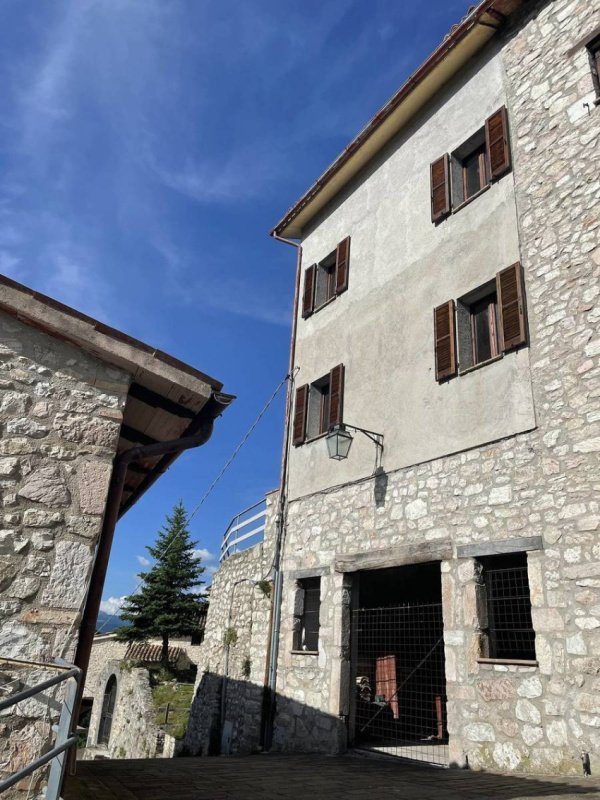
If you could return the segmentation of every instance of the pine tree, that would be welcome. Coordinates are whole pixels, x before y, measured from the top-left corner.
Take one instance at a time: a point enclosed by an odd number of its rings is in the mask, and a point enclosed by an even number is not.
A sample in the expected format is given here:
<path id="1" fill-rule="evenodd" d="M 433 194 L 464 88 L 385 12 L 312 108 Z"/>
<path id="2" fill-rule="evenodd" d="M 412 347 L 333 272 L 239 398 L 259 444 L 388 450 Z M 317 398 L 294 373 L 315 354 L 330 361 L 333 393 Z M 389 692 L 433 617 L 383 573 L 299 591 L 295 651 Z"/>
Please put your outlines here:
<path id="1" fill-rule="evenodd" d="M 205 582 L 200 577 L 205 570 L 195 552 L 196 542 L 191 541 L 187 523 L 187 515 L 183 504 L 180 500 L 171 514 L 166 516 L 166 523 L 159 532 L 155 544 L 146 548 L 154 560 L 153 566 L 146 572 L 140 574 L 142 584 L 138 592 L 125 598 L 121 617 L 127 624 L 118 630 L 118 637 L 130 641 L 146 640 L 151 637 L 159 637 L 162 641 L 161 661 L 164 667 L 168 667 L 169 638 L 190 635 L 196 630 L 199 617 L 206 602 L 194 591 Z"/>

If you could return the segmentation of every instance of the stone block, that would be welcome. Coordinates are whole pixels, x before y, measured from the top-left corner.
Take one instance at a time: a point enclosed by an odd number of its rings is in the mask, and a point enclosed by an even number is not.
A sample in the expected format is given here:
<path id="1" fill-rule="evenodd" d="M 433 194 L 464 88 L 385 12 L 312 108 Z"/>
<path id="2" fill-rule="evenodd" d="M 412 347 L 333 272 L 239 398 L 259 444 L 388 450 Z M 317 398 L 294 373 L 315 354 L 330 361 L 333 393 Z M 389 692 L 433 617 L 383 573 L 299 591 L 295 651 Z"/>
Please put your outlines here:
<path id="1" fill-rule="evenodd" d="M 557 608 L 532 608 L 532 618 L 534 630 L 544 632 L 558 632 L 564 630 L 564 620 L 563 616 Z"/>
<path id="2" fill-rule="evenodd" d="M 57 542 L 55 550 L 56 554 L 50 578 L 42 596 L 42 602 L 48 606 L 59 608 L 67 608 L 79 609 L 86 591 L 88 574 L 91 565 L 92 555 L 90 548 L 85 544 L 65 540 Z"/>
<path id="3" fill-rule="evenodd" d="M 111 463 L 104 461 L 85 460 L 81 465 L 78 473 L 79 503 L 82 513 L 101 515 L 104 511 L 112 467 Z"/>
<path id="4" fill-rule="evenodd" d="M 528 698 L 534 698 L 542 696 L 543 688 L 540 679 L 536 676 L 532 676 L 522 681 L 517 690 L 517 694 L 521 697 Z"/>
<path id="5" fill-rule="evenodd" d="M 530 723 L 534 725 L 539 725 L 541 722 L 541 714 L 538 708 L 528 700 L 524 699 L 521 699 L 517 701 L 515 712 L 518 719 L 522 721 Z"/>
<path id="6" fill-rule="evenodd" d="M 494 742 L 496 738 L 494 729 L 492 725 L 488 723 L 480 722 L 479 723 L 473 722 L 464 726 L 463 731 L 463 737 L 472 742 Z"/>
<path id="7" fill-rule="evenodd" d="M 513 681 L 507 678 L 483 680 L 477 682 L 476 686 L 483 700 L 487 702 L 492 701 L 509 699 L 515 696 L 515 687 Z"/>
<path id="8" fill-rule="evenodd" d="M 18 492 L 18 496 L 52 507 L 69 505 L 71 498 L 64 479 L 58 465 L 49 465 L 36 470 L 30 474 L 25 482 Z"/>

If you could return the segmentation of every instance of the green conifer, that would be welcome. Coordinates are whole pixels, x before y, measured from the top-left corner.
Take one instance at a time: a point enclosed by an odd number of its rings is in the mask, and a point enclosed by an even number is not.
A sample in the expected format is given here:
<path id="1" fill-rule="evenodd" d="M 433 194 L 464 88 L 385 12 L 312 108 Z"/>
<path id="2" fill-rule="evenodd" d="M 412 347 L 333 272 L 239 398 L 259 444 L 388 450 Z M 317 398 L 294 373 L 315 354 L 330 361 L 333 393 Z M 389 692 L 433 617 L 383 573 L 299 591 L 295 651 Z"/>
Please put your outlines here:
<path id="1" fill-rule="evenodd" d="M 164 667 L 168 668 L 168 650 L 170 638 L 190 635 L 197 630 L 199 618 L 206 602 L 198 593 L 198 589 L 204 582 L 201 578 L 204 568 L 195 550 L 197 542 L 191 541 L 187 523 L 187 516 L 183 503 L 179 501 L 160 532 L 154 545 L 146 547 L 155 562 L 148 571 L 141 573 L 142 584 L 137 592 L 125 598 L 121 617 L 127 624 L 118 630 L 118 637 L 130 641 L 145 640 L 149 638 L 160 638 L 162 642 L 161 660 Z"/>

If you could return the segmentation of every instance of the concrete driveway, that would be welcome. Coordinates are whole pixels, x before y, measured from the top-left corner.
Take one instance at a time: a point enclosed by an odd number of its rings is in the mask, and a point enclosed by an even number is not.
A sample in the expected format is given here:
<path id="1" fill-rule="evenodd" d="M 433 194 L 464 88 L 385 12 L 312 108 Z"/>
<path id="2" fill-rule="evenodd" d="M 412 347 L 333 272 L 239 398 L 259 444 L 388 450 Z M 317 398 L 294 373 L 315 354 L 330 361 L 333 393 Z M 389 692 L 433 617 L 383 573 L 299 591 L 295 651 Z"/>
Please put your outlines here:
<path id="1" fill-rule="evenodd" d="M 489 774 L 455 770 L 415 767 L 388 759 L 349 755 L 333 757 L 305 755 L 258 755 L 241 758 L 191 758 L 78 762 L 77 775 L 69 780 L 64 795 L 65 800 L 288 800 L 294 799 L 319 800 L 338 798 L 345 800 L 375 800 L 391 798 L 406 800 L 463 800 L 469 798 L 501 800 L 562 800 L 581 799 L 600 800 L 600 781 L 596 778 L 547 778 Z"/>

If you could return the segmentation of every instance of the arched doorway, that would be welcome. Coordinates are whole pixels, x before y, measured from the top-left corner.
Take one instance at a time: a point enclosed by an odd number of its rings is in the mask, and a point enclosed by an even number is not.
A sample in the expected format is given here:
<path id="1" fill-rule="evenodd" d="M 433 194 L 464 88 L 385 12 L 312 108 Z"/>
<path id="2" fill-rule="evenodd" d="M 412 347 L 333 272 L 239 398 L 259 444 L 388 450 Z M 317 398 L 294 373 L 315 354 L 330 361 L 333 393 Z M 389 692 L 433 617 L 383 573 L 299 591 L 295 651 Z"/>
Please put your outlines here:
<path id="1" fill-rule="evenodd" d="M 108 745 L 110 737 L 112 723 L 117 690 L 117 683 L 115 675 L 111 675 L 106 685 L 103 700 L 102 710 L 100 720 L 97 744 L 101 745 Z"/>

